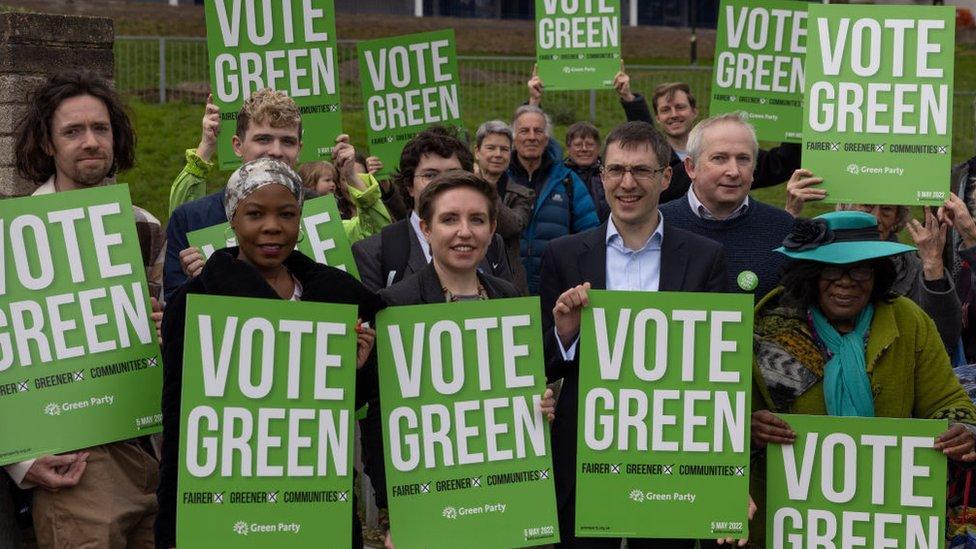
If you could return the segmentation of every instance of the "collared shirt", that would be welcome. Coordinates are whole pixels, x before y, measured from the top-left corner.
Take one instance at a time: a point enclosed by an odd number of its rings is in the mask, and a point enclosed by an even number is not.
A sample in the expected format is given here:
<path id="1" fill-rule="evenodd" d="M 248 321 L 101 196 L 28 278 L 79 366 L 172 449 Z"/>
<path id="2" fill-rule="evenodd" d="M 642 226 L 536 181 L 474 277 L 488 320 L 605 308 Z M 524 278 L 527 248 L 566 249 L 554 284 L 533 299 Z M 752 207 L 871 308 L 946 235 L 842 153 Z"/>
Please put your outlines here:
<path id="1" fill-rule="evenodd" d="M 695 194 L 694 185 L 692 185 L 687 194 L 690 207 L 693 213 L 699 218 L 709 220 L 718 220 L 707 207 L 703 205 Z M 740 216 L 746 211 L 749 206 L 749 197 L 747 194 L 742 203 L 728 216 L 720 221 L 728 221 Z"/>
<path id="2" fill-rule="evenodd" d="M 432 260 L 429 244 L 421 231 L 419 223 L 420 219 L 418 215 L 415 211 L 411 211 L 410 220 L 411 225 L 423 251 L 425 258 L 428 263 Z"/>
<path id="3" fill-rule="evenodd" d="M 663 215 L 659 210 L 657 227 L 640 249 L 632 250 L 624 245 L 623 239 L 615 225 L 612 213 L 608 221 L 606 239 L 606 289 L 626 291 L 659 291 L 661 264 L 661 252 L 664 235 Z M 565 361 L 571 360 L 575 357 L 579 336 L 568 349 L 564 348 L 557 334 L 556 340 Z"/>

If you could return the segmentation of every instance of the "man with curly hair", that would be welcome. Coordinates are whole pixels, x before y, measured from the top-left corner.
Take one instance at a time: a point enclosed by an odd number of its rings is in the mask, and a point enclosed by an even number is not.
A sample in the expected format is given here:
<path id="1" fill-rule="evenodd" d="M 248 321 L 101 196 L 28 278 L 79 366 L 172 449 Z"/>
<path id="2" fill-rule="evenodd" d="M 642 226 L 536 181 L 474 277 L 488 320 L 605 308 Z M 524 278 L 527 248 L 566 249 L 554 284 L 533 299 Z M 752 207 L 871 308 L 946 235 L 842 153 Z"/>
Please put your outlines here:
<path id="1" fill-rule="evenodd" d="M 36 538 L 38 547 L 130 547 L 149 548 L 154 546 L 152 525 L 158 510 L 155 493 L 158 482 L 158 460 L 148 436 L 79 450 L 59 455 L 47 455 L 5 467 L 13 480 L 21 489 L 34 488 L 32 510 Z M 121 101 L 106 80 L 88 71 L 70 71 L 52 77 L 38 88 L 30 98 L 28 111 L 18 124 L 15 139 L 15 153 L 19 176 L 40 184 L 34 195 L 76 190 L 114 183 L 116 172 L 132 168 L 135 156 L 135 134 Z M 150 286 L 161 284 L 163 235 L 159 221 L 144 209 L 133 206 L 137 232 Z M 49 414 L 60 414 L 60 408 L 55 404 L 48 409 Z"/>
<path id="2" fill-rule="evenodd" d="M 174 181 L 171 191 L 171 215 L 167 228 L 168 247 L 165 259 L 164 287 L 167 300 L 197 267 L 202 268 L 203 258 L 196 249 L 189 246 L 186 233 L 227 222 L 223 204 L 224 189 L 182 204 L 174 208 L 173 203 L 203 194 L 206 187 L 206 175 L 215 167 L 209 160 L 213 154 L 219 117 L 216 107 L 209 103 L 200 148 L 186 151 L 187 164 Z M 266 89 L 255 92 L 245 101 L 237 115 L 236 130 L 231 142 L 235 153 L 244 163 L 264 156 L 280 160 L 291 166 L 295 165 L 302 147 L 301 134 L 301 115 L 295 102 L 282 92 Z"/>

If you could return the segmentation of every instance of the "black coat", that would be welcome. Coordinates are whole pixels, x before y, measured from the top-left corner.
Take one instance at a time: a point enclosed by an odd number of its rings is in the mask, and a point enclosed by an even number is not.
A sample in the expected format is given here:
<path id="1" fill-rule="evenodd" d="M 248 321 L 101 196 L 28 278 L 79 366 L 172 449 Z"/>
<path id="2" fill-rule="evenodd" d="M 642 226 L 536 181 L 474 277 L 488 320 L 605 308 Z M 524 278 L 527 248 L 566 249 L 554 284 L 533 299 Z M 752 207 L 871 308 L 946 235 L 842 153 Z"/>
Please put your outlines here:
<path id="1" fill-rule="evenodd" d="M 162 459 L 160 465 L 160 481 L 157 493 L 159 509 L 155 525 L 156 547 L 168 547 L 175 546 L 177 486 L 179 466 L 180 421 L 187 294 L 198 294 L 273 299 L 282 299 L 253 266 L 237 259 L 238 247 L 216 251 L 206 263 L 201 274 L 177 289 L 167 304 L 162 325 L 164 376 L 162 397 L 163 430 Z M 302 301 L 341 303 L 359 305 L 359 317 L 374 324 L 376 313 L 385 307 L 384 302 L 352 276 L 344 271 L 317 263 L 295 250 L 283 263 L 302 284 Z M 379 391 L 375 360 L 357 371 L 356 405 L 357 409 Z"/>
<path id="2" fill-rule="evenodd" d="M 564 361 L 555 334 L 552 310 L 558 297 L 565 291 L 585 282 L 590 282 L 592 289 L 606 289 L 606 232 L 609 225 L 605 224 L 585 232 L 560 238 L 550 243 L 542 259 L 540 294 L 543 317 L 543 331 L 547 376 L 550 382 L 563 379 L 551 439 L 557 502 L 560 509 L 567 503 L 575 485 L 577 431 L 579 350 L 572 361 Z M 721 244 L 671 225 L 665 220 L 664 236 L 661 246 L 660 291 L 707 292 L 726 292 L 726 268 L 724 252 Z"/>
<path id="3" fill-rule="evenodd" d="M 775 186 L 788 180 L 796 169 L 801 167 L 801 146 L 797 143 L 784 143 L 768 150 L 759 149 L 753 176 L 753 189 Z M 672 177 L 669 187 L 662 192 L 659 201 L 661 205 L 685 195 L 690 188 L 691 182 L 683 161 L 672 151 L 669 164 L 672 169 Z M 644 121 L 654 125 L 654 119 L 645 98 L 639 94 L 635 94 L 635 99 L 629 102 L 621 101 L 626 117 L 628 121 Z"/>

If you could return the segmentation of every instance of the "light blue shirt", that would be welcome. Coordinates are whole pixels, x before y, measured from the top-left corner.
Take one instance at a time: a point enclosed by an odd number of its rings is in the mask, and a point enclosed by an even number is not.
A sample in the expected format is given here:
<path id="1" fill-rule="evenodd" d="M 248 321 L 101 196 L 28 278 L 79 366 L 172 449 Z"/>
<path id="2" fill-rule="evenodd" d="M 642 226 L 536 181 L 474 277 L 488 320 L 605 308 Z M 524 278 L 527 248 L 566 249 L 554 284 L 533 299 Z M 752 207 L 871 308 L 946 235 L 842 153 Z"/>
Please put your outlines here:
<path id="1" fill-rule="evenodd" d="M 616 228 L 611 215 L 608 221 L 606 237 L 606 289 L 625 291 L 659 291 L 661 265 L 661 250 L 664 234 L 663 216 L 659 210 L 657 227 L 640 249 L 632 250 L 624 245 L 623 239 Z M 564 360 L 572 360 L 575 356 L 578 337 L 568 349 L 564 349 L 557 333 L 557 341 Z"/>

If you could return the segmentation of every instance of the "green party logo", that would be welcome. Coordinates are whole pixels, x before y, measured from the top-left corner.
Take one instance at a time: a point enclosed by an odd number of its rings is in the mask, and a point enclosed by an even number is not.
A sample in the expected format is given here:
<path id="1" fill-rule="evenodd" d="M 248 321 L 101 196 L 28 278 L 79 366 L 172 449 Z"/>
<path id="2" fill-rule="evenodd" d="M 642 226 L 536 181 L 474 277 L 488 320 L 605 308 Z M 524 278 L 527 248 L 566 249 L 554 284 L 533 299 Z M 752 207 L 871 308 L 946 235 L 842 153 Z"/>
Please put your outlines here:
<path id="1" fill-rule="evenodd" d="M 740 272 L 737 278 L 737 283 L 740 289 L 747 291 L 753 291 L 757 288 L 759 280 L 757 275 L 753 272 L 748 270 Z"/>

